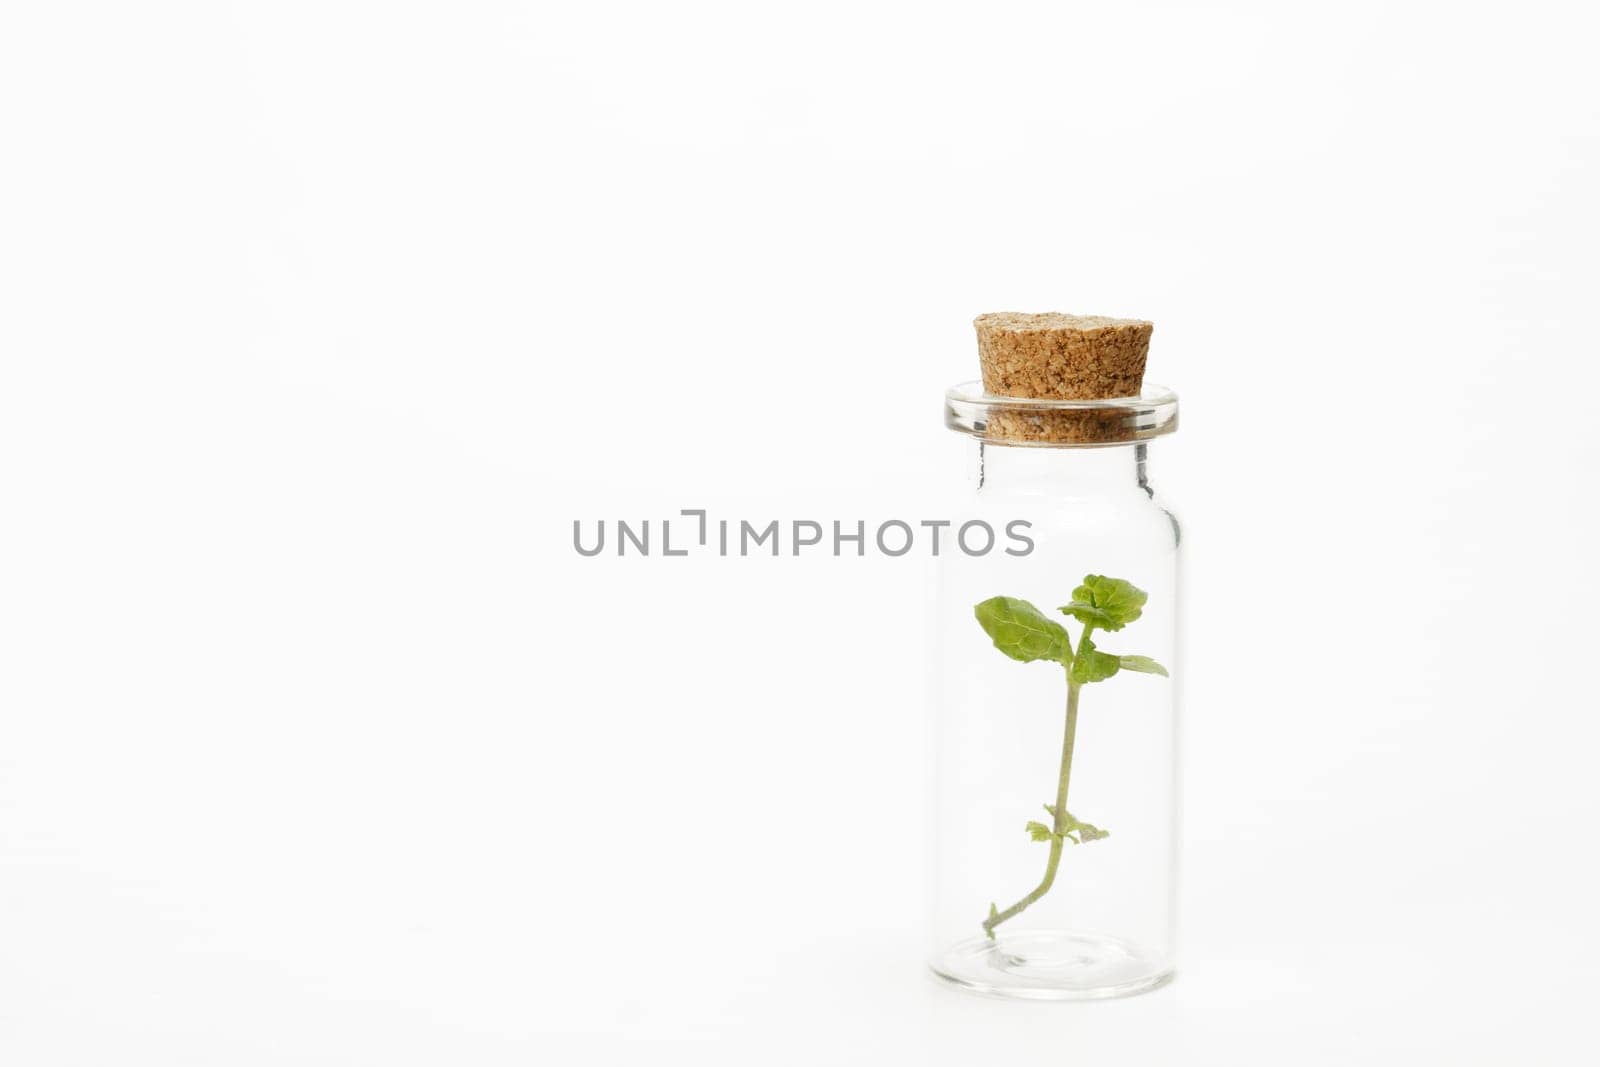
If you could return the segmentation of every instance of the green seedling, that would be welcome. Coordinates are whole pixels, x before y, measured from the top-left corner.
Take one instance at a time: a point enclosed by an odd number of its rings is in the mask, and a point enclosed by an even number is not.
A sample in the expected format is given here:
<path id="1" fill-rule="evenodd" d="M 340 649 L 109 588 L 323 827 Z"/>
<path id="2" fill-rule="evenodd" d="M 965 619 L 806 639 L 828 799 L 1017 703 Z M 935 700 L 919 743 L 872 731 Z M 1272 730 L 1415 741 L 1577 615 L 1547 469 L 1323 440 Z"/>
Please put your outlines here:
<path id="1" fill-rule="evenodd" d="M 1117 632 L 1140 617 L 1148 594 L 1124 580 L 1089 574 L 1073 592 L 1073 600 L 1057 610 L 1082 624 L 1082 631 L 1075 646 L 1067 630 L 1026 600 L 997 596 L 975 605 L 976 620 L 1003 654 L 1021 662 L 1046 661 L 1064 666 L 1067 685 L 1065 728 L 1055 802 L 1043 806 L 1052 819 L 1048 824 L 1032 820 L 1024 827 L 1033 841 L 1050 844 L 1045 874 L 1037 887 L 1003 911 L 992 904 L 981 926 L 992 941 L 996 927 L 1016 916 L 1046 894 L 1054 884 L 1065 843 L 1084 844 L 1108 837 L 1110 832 L 1076 818 L 1066 808 L 1072 766 L 1080 693 L 1084 685 L 1107 680 L 1123 670 L 1168 676 L 1163 666 L 1147 656 L 1110 654 L 1098 648 L 1091 639 L 1093 631 Z"/>

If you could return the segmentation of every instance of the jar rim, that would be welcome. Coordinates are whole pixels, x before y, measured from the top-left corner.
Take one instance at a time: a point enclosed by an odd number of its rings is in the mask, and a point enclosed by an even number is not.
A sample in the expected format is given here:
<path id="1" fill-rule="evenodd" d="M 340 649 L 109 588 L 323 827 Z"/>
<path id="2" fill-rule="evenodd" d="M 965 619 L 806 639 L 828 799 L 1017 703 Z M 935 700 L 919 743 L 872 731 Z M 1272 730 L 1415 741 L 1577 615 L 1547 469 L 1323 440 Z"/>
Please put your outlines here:
<path id="1" fill-rule="evenodd" d="M 985 393 L 981 381 L 969 381 L 952 386 L 945 394 L 945 424 L 950 429 L 1000 445 L 1030 447 L 1106 447 L 1153 439 L 1176 431 L 1178 419 L 1178 396 L 1170 388 L 1147 382 L 1137 397 L 1097 399 L 1045 399 L 1002 396 Z M 1093 432 L 1077 433 L 1075 424 Z"/>

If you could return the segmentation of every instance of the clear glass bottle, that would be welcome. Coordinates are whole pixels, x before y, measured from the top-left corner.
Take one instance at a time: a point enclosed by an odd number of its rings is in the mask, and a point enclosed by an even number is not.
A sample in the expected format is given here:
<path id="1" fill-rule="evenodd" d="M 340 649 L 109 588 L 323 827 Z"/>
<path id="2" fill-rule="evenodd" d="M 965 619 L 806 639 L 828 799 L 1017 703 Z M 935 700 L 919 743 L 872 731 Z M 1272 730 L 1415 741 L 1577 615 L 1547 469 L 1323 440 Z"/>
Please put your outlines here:
<path id="1" fill-rule="evenodd" d="M 978 554 L 957 544 L 938 558 L 940 577 L 935 621 L 930 964 L 936 975 L 975 991 L 1038 999 L 1090 999 L 1132 994 L 1159 987 L 1173 976 L 1176 829 L 1179 531 L 1175 518 L 1155 499 L 1146 476 L 1149 442 L 1177 428 L 1177 398 L 1166 389 L 1147 385 L 1138 398 L 1111 400 L 1025 400 L 986 395 L 976 382 L 949 390 L 946 425 L 971 437 L 972 484 L 952 528 L 980 522 L 999 533 L 1001 548 Z"/>

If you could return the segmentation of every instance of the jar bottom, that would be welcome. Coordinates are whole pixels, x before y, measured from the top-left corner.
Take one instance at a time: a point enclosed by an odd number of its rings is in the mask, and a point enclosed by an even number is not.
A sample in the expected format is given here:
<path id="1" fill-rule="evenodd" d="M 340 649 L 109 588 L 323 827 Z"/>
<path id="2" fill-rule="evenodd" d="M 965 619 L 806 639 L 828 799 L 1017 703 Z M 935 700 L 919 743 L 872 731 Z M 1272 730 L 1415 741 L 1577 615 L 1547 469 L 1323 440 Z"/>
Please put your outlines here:
<path id="1" fill-rule="evenodd" d="M 1174 977 L 1174 969 L 1164 956 L 1119 939 L 1088 933 L 1049 930 L 998 934 L 995 940 L 980 936 L 953 945 L 929 961 L 935 976 L 969 991 L 999 996 L 1046 1000 L 1087 1000 L 1129 996 L 1159 988 Z"/>

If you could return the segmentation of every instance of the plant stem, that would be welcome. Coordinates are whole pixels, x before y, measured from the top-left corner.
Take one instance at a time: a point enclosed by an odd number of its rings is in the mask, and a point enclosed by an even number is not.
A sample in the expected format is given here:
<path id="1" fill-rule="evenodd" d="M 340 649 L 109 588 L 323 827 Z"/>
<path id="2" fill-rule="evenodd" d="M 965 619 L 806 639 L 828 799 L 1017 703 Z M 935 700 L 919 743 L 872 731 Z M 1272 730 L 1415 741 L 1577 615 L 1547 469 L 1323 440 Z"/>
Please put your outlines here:
<path id="1" fill-rule="evenodd" d="M 1055 879 L 1064 845 L 1064 834 L 1067 828 L 1067 801 L 1076 731 L 1080 685 L 1071 681 L 1069 676 L 1065 726 L 1058 784 L 1054 809 L 1053 837 L 1044 875 L 1039 885 L 1016 903 L 985 920 L 982 927 L 992 940 L 995 927 L 1020 913 L 1050 890 Z"/>
<path id="2" fill-rule="evenodd" d="M 1066 717 L 1057 793 L 1055 802 L 1054 831 L 1063 835 L 1068 828 L 1067 800 L 1075 742 L 1080 685 L 1069 680 Z"/>

